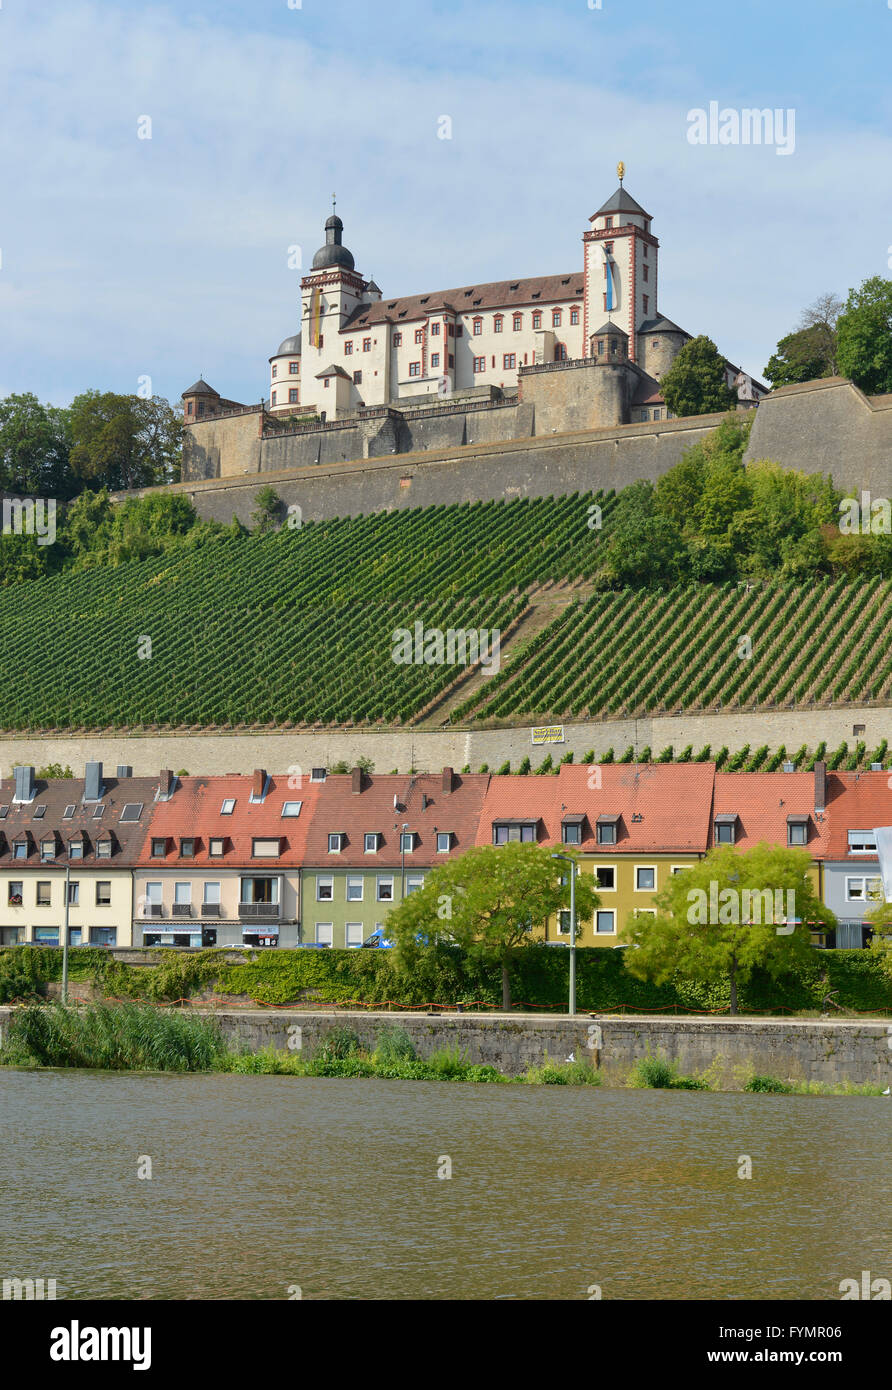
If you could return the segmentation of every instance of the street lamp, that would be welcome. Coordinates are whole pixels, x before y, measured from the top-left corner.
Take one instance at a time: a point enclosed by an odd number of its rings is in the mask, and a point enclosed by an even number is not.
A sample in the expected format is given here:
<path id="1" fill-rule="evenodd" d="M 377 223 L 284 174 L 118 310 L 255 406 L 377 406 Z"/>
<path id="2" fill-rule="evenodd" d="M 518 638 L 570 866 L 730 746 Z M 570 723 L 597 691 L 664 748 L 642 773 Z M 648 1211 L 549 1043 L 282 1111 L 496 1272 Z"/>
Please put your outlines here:
<path id="1" fill-rule="evenodd" d="M 69 961 L 68 957 L 69 943 L 69 917 L 70 895 L 70 858 L 66 865 L 64 916 L 62 950 L 62 978 L 61 999 L 62 1005 L 67 1005 L 68 999 L 68 971 Z"/>
<path id="2" fill-rule="evenodd" d="M 573 1017 L 576 1013 L 576 943 L 575 885 L 576 869 L 576 863 L 571 857 L 557 853 L 552 853 L 551 858 L 567 862 L 570 866 L 570 958 L 569 981 L 569 1015 Z"/>
<path id="3" fill-rule="evenodd" d="M 400 833 L 401 867 L 401 900 L 405 898 L 405 836 L 408 831 L 408 823 L 403 823 Z"/>

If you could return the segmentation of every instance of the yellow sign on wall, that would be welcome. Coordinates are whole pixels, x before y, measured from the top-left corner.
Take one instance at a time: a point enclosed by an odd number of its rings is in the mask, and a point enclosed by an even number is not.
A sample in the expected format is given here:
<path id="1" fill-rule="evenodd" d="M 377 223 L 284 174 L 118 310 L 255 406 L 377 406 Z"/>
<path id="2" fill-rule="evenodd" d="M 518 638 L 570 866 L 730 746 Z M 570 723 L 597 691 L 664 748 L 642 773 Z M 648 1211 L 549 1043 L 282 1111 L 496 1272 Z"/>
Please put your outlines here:
<path id="1" fill-rule="evenodd" d="M 532 742 L 533 746 L 562 743 L 565 741 L 564 732 L 564 726 L 558 725 L 542 726 L 532 729 Z"/>

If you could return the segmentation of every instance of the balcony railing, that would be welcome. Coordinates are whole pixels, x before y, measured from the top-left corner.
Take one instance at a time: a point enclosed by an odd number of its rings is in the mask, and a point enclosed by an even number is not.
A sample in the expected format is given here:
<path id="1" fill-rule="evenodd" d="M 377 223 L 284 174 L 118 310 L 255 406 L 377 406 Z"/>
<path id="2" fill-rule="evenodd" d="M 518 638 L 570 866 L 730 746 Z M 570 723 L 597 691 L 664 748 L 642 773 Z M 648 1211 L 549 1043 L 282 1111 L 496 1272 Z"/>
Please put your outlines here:
<path id="1" fill-rule="evenodd" d="M 172 906 L 172 917 L 192 917 L 192 907 L 191 903 L 174 903 Z"/>
<path id="2" fill-rule="evenodd" d="M 149 918 L 161 918 L 163 915 L 163 905 L 160 903 L 146 903 L 143 907 L 143 916 Z"/>
<path id="3" fill-rule="evenodd" d="M 281 910 L 279 903 L 249 903 L 239 902 L 239 920 L 279 921 Z"/>
<path id="4" fill-rule="evenodd" d="M 220 903 L 210 903 L 204 902 L 201 906 L 201 917 L 217 917 L 221 916 L 221 907 Z"/>

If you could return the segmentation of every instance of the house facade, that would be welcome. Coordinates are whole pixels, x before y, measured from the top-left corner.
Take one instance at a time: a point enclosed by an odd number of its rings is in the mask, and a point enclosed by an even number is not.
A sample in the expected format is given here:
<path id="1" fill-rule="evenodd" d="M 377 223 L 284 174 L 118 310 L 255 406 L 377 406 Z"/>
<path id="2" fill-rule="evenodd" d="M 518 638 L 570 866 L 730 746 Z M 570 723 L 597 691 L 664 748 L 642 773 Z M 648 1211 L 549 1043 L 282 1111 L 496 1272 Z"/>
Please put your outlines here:
<path id="1" fill-rule="evenodd" d="M 251 775 L 178 778 L 169 773 L 156 803 L 134 874 L 132 932 L 134 944 L 142 946 L 213 946 L 240 945 L 295 947 L 301 943 L 301 871 L 308 832 L 320 784 L 307 776 L 274 776 L 259 768 Z"/>
<path id="2" fill-rule="evenodd" d="M 320 792 L 307 838 L 302 879 L 304 944 L 322 947 L 357 948 L 378 933 L 386 937 L 387 915 L 401 900 L 420 888 L 431 869 L 473 847 L 481 810 L 490 778 L 487 774 L 457 774 L 448 766 L 439 774 L 365 774 L 357 767 L 349 774 L 329 774 Z"/>
<path id="3" fill-rule="evenodd" d="M 31 944 L 58 946 L 62 943 L 67 910 L 69 945 L 130 946 L 133 869 L 141 853 L 159 783 L 157 778 L 133 778 L 128 767 L 118 767 L 115 777 L 107 776 L 100 762 L 87 763 L 84 778 L 44 780 L 36 777 L 34 766 L 15 767 L 13 778 L 0 782 L 0 945 Z"/>

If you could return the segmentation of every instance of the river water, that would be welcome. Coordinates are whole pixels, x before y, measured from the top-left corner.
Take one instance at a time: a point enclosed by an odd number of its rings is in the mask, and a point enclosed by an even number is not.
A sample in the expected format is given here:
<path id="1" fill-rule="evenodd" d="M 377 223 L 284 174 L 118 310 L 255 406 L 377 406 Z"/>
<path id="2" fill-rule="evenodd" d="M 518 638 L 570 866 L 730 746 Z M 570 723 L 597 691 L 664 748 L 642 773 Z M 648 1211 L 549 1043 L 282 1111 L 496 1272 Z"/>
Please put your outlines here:
<path id="1" fill-rule="evenodd" d="M 87 1072 L 21 1072 L 0 1069 L 0 1277 L 56 1278 L 58 1298 L 193 1299 L 330 1299 L 586 1299 L 595 1284 L 605 1299 L 839 1298 L 840 1279 L 892 1275 L 888 1179 L 892 1100 L 881 1097 L 804 1097 L 255 1076 L 152 1075 Z M 739 1177 L 748 1155 L 753 1176 Z"/>

